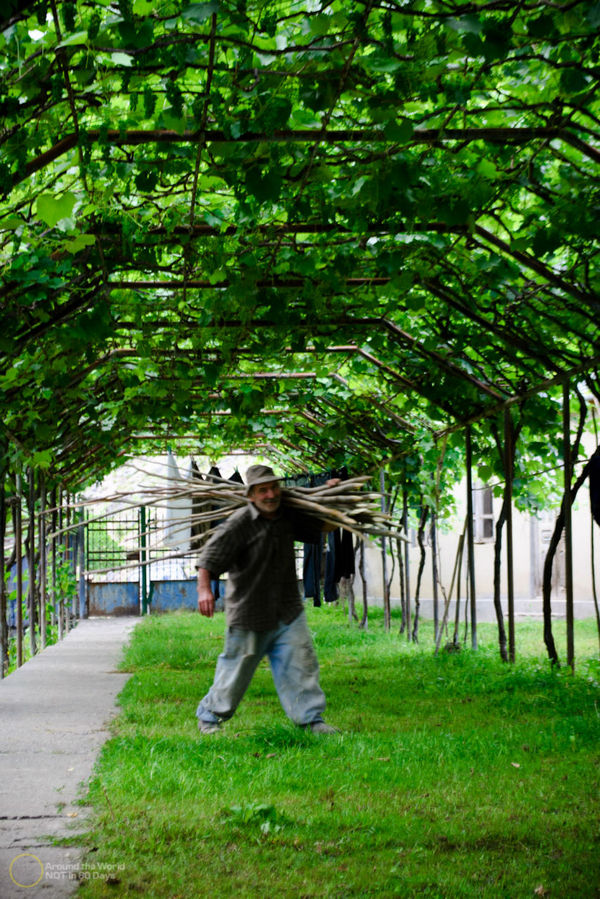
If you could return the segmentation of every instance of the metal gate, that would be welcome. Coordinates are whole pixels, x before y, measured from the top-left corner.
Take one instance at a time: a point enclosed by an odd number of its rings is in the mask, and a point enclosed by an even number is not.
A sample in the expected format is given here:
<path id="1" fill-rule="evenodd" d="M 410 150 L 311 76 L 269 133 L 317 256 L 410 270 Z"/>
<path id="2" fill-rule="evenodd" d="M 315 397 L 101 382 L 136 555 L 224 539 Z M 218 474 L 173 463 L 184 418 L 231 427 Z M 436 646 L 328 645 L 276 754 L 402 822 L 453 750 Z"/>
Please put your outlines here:
<path id="1" fill-rule="evenodd" d="M 196 607 L 196 585 L 193 561 L 189 558 L 174 558 L 174 549 L 161 543 L 165 525 L 158 509 L 143 507 L 113 512 L 104 516 L 88 517 L 86 529 L 86 570 L 88 615 L 130 615 L 145 614 L 148 610 L 163 611 L 170 609 Z"/>

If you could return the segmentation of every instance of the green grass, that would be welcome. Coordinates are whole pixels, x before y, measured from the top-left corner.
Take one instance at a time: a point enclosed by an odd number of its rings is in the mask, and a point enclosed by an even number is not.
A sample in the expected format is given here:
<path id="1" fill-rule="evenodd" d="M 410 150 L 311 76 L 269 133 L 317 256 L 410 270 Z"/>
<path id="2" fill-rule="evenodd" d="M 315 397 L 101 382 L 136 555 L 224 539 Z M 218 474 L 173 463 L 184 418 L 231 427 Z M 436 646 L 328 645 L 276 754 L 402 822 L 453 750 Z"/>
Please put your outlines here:
<path id="1" fill-rule="evenodd" d="M 519 661 L 511 667 L 498 660 L 493 625 L 481 625 L 479 651 L 433 655 L 430 625 L 422 623 L 420 646 L 408 645 L 404 637 L 383 632 L 381 616 L 375 611 L 366 633 L 348 625 L 340 609 L 309 610 L 328 701 L 327 719 L 342 729 L 341 736 L 317 737 L 289 723 L 280 709 L 266 664 L 261 666 L 236 716 L 215 736 L 198 735 L 194 708 L 211 682 L 224 627 L 222 615 L 211 621 L 189 613 L 146 618 L 137 627 L 124 664 L 133 674 L 121 696 L 121 711 L 99 761 L 89 797 L 93 805 L 92 831 L 86 838 L 88 879 L 80 887 L 81 899 L 102 896 L 189 897 L 472 897 L 600 897 L 599 763 L 600 759 L 600 671 L 594 622 L 576 622 L 577 673 L 550 670 L 541 643 L 541 622 L 517 625 Z"/>

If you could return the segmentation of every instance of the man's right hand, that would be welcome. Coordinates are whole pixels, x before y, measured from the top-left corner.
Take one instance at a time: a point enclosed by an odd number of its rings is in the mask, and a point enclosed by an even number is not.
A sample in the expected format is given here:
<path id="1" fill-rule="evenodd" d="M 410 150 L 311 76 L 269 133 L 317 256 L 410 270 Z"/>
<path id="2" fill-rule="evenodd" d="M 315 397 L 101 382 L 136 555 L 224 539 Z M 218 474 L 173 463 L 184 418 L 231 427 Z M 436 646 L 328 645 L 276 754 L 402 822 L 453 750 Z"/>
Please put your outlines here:
<path id="1" fill-rule="evenodd" d="M 207 590 L 198 586 L 198 609 L 200 613 L 206 617 L 213 617 L 214 613 L 215 603 L 212 590 Z"/>
<path id="2" fill-rule="evenodd" d="M 210 571 L 199 567 L 198 572 L 197 584 L 198 610 L 204 617 L 213 617 L 214 613 L 215 603 L 214 597 L 210 581 Z"/>

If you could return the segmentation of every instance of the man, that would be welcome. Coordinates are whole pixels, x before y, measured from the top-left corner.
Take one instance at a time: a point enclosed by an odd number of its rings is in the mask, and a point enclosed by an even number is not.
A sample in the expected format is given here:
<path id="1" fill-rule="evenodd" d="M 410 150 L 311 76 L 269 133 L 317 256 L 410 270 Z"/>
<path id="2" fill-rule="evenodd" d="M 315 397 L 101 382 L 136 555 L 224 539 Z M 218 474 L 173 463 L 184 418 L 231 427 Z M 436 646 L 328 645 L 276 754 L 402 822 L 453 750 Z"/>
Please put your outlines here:
<path id="1" fill-rule="evenodd" d="M 203 616 L 212 617 L 214 613 L 214 598 L 210 582 L 225 571 L 230 573 L 225 603 L 227 628 L 224 650 L 218 659 L 213 684 L 196 709 L 200 733 L 208 734 L 218 732 L 222 720 L 230 719 L 239 704 L 262 658 L 268 656 L 274 681 L 281 704 L 290 719 L 318 734 L 337 733 L 336 729 L 324 723 L 325 697 L 319 683 L 319 667 L 298 588 L 294 552 L 294 541 L 317 543 L 324 526 L 282 503 L 280 483 L 270 466 L 253 464 L 246 473 L 248 506 L 232 514 L 217 530 L 202 549 L 197 560 L 198 576 L 198 609 Z"/>

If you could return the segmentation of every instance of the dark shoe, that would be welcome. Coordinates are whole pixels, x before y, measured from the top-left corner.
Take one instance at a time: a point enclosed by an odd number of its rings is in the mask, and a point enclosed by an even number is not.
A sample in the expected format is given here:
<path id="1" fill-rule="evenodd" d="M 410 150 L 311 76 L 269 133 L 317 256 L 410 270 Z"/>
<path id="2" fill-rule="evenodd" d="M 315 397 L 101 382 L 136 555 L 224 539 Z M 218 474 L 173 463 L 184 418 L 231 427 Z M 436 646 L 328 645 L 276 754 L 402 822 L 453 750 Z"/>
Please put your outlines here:
<path id="1" fill-rule="evenodd" d="M 308 726 L 313 733 L 318 734 L 339 734 L 340 732 L 338 729 L 328 724 L 321 720 L 310 722 Z"/>
<path id="2" fill-rule="evenodd" d="M 202 719 L 198 719 L 198 728 L 201 733 L 206 734 L 214 734 L 220 730 L 220 724 L 217 722 L 215 723 L 203 721 Z"/>

